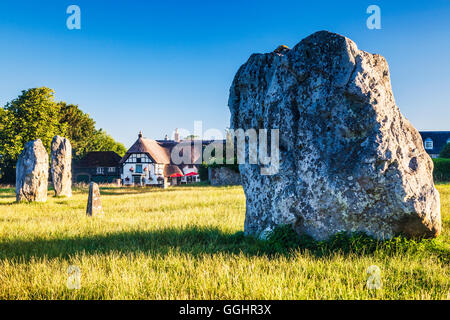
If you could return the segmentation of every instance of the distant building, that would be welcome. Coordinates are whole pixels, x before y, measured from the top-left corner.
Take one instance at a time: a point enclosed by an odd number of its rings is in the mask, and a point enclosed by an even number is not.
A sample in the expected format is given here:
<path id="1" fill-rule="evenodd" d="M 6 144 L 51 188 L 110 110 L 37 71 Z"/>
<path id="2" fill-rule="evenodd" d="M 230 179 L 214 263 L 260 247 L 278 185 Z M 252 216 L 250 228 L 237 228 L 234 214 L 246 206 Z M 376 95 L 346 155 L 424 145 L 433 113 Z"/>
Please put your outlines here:
<path id="1" fill-rule="evenodd" d="M 73 182 L 84 182 L 111 183 L 120 179 L 120 169 L 121 167 L 120 162 L 122 158 L 115 152 L 108 151 L 106 152 L 89 152 L 81 159 L 73 162 Z"/>
<path id="2" fill-rule="evenodd" d="M 450 131 L 420 131 L 426 152 L 433 158 L 437 158 L 445 145 L 450 142 Z"/>
<path id="3" fill-rule="evenodd" d="M 173 185 L 199 182 L 200 178 L 198 173 L 200 153 L 194 146 L 194 142 L 200 142 L 196 140 L 180 140 L 178 133 L 176 131 L 174 140 L 169 140 L 167 136 L 162 140 L 155 140 L 144 138 L 140 132 L 138 139 L 127 152 L 123 158 L 114 152 L 89 152 L 81 159 L 73 162 L 73 182 L 86 182 L 111 183 L 120 179 L 124 185 L 151 185 L 162 186 L 166 184 Z M 450 142 L 450 131 L 420 131 L 426 152 L 433 158 L 437 158 L 445 145 Z M 171 153 L 174 146 L 191 146 L 191 161 L 187 164 L 174 164 L 171 158 Z M 202 153 L 206 146 L 214 142 L 214 140 L 202 140 Z"/>
<path id="4" fill-rule="evenodd" d="M 180 140 L 177 131 L 174 140 L 168 140 L 167 135 L 165 140 L 154 140 L 142 137 L 144 136 L 139 132 L 138 139 L 127 152 L 120 162 L 121 168 L 121 177 L 123 185 L 158 186 L 186 184 L 200 181 L 198 170 L 200 163 L 198 163 L 204 147 L 213 141 L 201 141 L 202 148 L 200 152 L 195 147 L 194 140 Z M 182 149 L 191 148 L 191 158 L 189 163 L 176 164 L 172 161 L 171 156 L 172 151 L 175 146 L 184 147 Z"/>

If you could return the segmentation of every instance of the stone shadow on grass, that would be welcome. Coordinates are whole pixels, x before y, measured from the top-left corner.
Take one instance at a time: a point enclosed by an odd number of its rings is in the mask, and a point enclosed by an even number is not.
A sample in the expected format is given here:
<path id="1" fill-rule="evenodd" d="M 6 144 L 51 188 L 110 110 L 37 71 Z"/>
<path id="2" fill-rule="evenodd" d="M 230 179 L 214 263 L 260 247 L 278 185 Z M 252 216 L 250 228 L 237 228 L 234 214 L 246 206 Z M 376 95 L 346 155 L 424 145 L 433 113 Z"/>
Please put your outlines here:
<path id="1" fill-rule="evenodd" d="M 16 204 L 19 202 L 13 201 L 9 202 L 0 202 L 0 206 L 11 206 Z"/>
<path id="2" fill-rule="evenodd" d="M 174 187 L 170 187 L 166 189 L 162 189 L 161 187 L 127 187 L 100 187 L 101 195 L 132 195 L 136 194 L 157 193 L 162 193 L 178 191 L 189 191 L 184 189 L 190 189 L 190 188 L 194 189 L 199 188 L 197 189 L 208 188 L 218 188 L 235 187 L 233 186 L 212 186 L 208 184 L 200 183 L 198 184 L 188 184 L 178 185 Z M 77 189 L 82 191 L 83 193 L 87 193 L 87 188 L 86 190 L 82 189 Z"/>
<path id="3" fill-rule="evenodd" d="M 11 188 L 7 188 L 9 189 L 0 189 L 0 199 L 4 199 L 13 197 L 15 198 L 16 196 L 15 189 Z"/>
<path id="4" fill-rule="evenodd" d="M 178 229 L 173 228 L 151 231 L 141 231 L 114 233 L 105 235 L 95 235 L 84 237 L 77 237 L 53 239 L 18 240 L 4 241 L 0 242 L 0 259 L 16 259 L 28 261 L 34 258 L 66 258 L 78 254 L 106 254 L 110 252 L 131 253 L 143 253 L 153 255 L 164 255 L 174 251 L 189 254 L 196 256 L 221 253 L 230 254 L 243 254 L 249 256 L 270 256 L 278 255 L 289 256 L 296 252 L 302 252 L 306 250 L 315 257 L 322 257 L 332 255 L 339 252 L 345 255 L 351 253 L 361 255 L 371 255 L 378 250 L 382 250 L 384 254 L 397 254 L 401 252 L 412 252 L 419 248 L 426 249 L 422 253 L 436 255 L 438 259 L 445 263 L 450 262 L 450 253 L 444 249 L 421 243 L 416 248 L 410 240 L 401 238 L 390 241 L 377 241 L 361 235 L 352 236 L 338 235 L 326 242 L 317 242 L 308 237 L 292 238 L 292 235 L 284 231 L 266 241 L 247 236 L 242 232 L 232 234 L 226 233 L 216 228 L 188 227 L 190 228 Z"/>
<path id="5" fill-rule="evenodd" d="M 156 193 L 167 192 L 175 191 L 177 190 L 171 189 L 162 189 L 158 187 L 153 187 L 131 188 L 130 189 L 124 188 L 102 188 L 101 186 L 100 191 L 100 195 L 117 196 L 127 195 L 146 194 Z M 83 189 L 83 194 L 88 192 L 85 192 Z"/>

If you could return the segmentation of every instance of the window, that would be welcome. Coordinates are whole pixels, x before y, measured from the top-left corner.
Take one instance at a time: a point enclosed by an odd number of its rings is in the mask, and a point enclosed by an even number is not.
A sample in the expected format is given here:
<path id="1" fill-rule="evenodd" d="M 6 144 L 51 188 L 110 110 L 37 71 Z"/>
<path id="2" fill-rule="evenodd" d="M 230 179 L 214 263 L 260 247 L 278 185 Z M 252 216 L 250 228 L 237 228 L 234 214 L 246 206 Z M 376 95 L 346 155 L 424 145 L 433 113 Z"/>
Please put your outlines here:
<path id="1" fill-rule="evenodd" d="M 446 143 L 449 144 L 450 142 L 450 138 L 448 138 Z"/>
<path id="2" fill-rule="evenodd" d="M 146 154 L 131 154 L 127 160 L 125 161 L 128 163 L 151 163 L 151 161 L 149 158 Z"/>
<path id="3" fill-rule="evenodd" d="M 102 167 L 97 167 L 97 174 L 104 174 L 104 168 Z"/>
<path id="4" fill-rule="evenodd" d="M 433 149 L 433 140 L 429 138 L 428 137 L 425 141 L 425 149 L 429 150 Z"/>
<path id="5" fill-rule="evenodd" d="M 136 173 L 142 173 L 143 172 L 142 169 L 142 165 L 136 165 Z"/>
<path id="6" fill-rule="evenodd" d="M 109 167 L 108 170 L 109 173 L 114 173 L 116 170 L 116 168 L 114 167 Z"/>

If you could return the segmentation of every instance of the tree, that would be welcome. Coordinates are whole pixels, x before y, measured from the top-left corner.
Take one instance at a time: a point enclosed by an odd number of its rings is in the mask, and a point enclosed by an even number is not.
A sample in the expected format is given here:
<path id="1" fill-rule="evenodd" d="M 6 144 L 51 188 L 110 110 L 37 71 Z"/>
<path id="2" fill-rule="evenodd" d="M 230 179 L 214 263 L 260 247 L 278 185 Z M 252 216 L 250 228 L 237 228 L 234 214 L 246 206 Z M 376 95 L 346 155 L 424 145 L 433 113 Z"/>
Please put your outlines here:
<path id="1" fill-rule="evenodd" d="M 59 122 L 59 106 L 54 100 L 54 90 L 45 87 L 21 91 L 23 93 L 17 98 L 7 103 L 2 113 L 2 125 L 0 139 L 0 150 L 1 166 L 3 169 L 2 181 L 7 177 L 7 182 L 13 182 L 14 178 L 15 165 L 25 143 L 32 140 L 41 139 L 45 147 L 50 150 L 51 141 L 56 134 L 65 134 L 66 125 Z"/>
<path id="2" fill-rule="evenodd" d="M 1 133 L 5 123 L 6 117 L 5 119 L 6 115 L 6 111 L 2 108 L 0 106 L 0 133 Z"/>
<path id="3" fill-rule="evenodd" d="M 87 114 L 80 110 L 77 105 L 67 104 L 64 102 L 60 102 L 60 123 L 65 124 L 66 126 L 66 136 L 71 142 L 75 158 L 82 158 L 87 152 L 94 151 L 113 151 L 122 156 L 127 152 L 123 144 L 117 142 L 102 129 L 96 130 L 95 127 L 95 121 Z"/>
<path id="4" fill-rule="evenodd" d="M 77 105 L 67 104 L 64 102 L 60 102 L 60 122 L 67 125 L 66 133 L 65 137 L 69 139 L 71 142 L 74 157 L 78 159 L 83 157 L 89 151 L 89 143 L 94 137 L 96 131 L 95 126 L 95 121 L 87 114 L 80 110 Z"/>
<path id="5" fill-rule="evenodd" d="M 127 150 L 123 144 L 115 141 L 111 136 L 101 129 L 95 131 L 93 138 L 89 143 L 87 147 L 89 151 L 113 151 L 122 157 L 124 156 Z"/>
<path id="6" fill-rule="evenodd" d="M 443 148 L 441 152 L 440 153 L 439 157 L 442 158 L 450 158 L 450 143 L 447 143 Z"/>
<path id="7" fill-rule="evenodd" d="M 5 168 L 4 161 L 4 156 L 2 152 L 1 152 L 3 144 L 3 142 L 5 138 L 5 133 L 4 129 L 7 122 L 7 113 L 1 106 L 0 109 L 0 181 L 5 174 L 4 169 Z"/>
<path id="8" fill-rule="evenodd" d="M 0 181 L 10 183 L 14 182 L 16 162 L 26 142 L 33 140 L 41 139 L 48 152 L 50 152 L 51 141 L 55 135 L 67 137 L 71 142 L 75 158 L 80 158 L 90 151 L 114 151 L 122 156 L 127 152 L 123 144 L 117 142 L 102 129 L 96 130 L 94 120 L 87 114 L 80 110 L 78 106 L 55 101 L 53 90 L 45 87 L 24 90 L 19 97 L 6 104 L 4 108 L 0 108 Z"/>

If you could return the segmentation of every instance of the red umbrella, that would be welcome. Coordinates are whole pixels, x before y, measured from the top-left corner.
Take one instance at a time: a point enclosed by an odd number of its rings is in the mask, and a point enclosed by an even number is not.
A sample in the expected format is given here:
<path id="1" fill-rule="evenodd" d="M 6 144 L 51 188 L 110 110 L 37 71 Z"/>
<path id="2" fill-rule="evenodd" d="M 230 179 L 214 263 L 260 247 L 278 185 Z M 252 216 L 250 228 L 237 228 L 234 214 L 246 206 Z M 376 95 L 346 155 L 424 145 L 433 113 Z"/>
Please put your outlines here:
<path id="1" fill-rule="evenodd" d="M 176 177 L 182 177 L 183 175 L 179 173 L 175 173 L 169 176 L 173 178 Z"/>
<path id="2" fill-rule="evenodd" d="M 198 173 L 196 172 L 191 172 L 189 173 L 188 173 L 184 176 L 191 176 L 198 175 Z"/>

